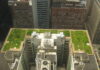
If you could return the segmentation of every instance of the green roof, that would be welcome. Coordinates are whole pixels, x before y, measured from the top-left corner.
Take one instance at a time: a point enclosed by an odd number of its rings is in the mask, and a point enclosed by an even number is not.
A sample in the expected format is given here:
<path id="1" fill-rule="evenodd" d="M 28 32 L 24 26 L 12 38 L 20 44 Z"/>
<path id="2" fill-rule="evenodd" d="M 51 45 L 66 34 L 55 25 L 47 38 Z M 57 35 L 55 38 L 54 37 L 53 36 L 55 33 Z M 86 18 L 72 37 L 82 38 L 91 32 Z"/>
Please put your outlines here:
<path id="1" fill-rule="evenodd" d="M 87 32 L 85 31 L 71 31 L 71 35 L 73 46 L 74 44 L 74 49 L 77 50 L 85 51 L 86 52 L 90 54 L 92 53 L 91 47 L 89 41 L 87 34 Z"/>
<path id="2" fill-rule="evenodd" d="M 26 35 L 32 35 L 30 34 L 34 31 L 39 33 L 48 32 L 55 33 L 64 32 L 64 34 L 66 37 L 70 37 L 73 45 L 74 50 L 76 51 L 81 50 L 89 54 L 92 54 L 91 46 L 87 44 L 90 43 L 87 32 L 86 30 L 73 30 L 59 29 L 17 29 L 19 28 L 15 29 L 17 28 L 12 28 L 9 33 L 5 42 L 3 46 L 2 51 L 6 51 L 12 48 L 20 48 L 21 42 L 24 41 Z"/>
<path id="3" fill-rule="evenodd" d="M 33 29 L 35 30 L 30 29 L 32 30 L 27 30 L 27 35 L 31 35 L 33 31 L 40 33 L 47 32 L 55 33 L 64 32 L 65 37 L 66 36 L 70 36 L 70 34 L 69 30 L 63 30 L 51 29 L 52 30 L 48 29 Z"/>
<path id="4" fill-rule="evenodd" d="M 22 29 L 11 29 L 11 30 L 4 45 L 2 49 L 5 51 L 10 49 L 11 48 L 20 48 L 21 41 L 23 41 L 25 37 L 26 31 Z"/>

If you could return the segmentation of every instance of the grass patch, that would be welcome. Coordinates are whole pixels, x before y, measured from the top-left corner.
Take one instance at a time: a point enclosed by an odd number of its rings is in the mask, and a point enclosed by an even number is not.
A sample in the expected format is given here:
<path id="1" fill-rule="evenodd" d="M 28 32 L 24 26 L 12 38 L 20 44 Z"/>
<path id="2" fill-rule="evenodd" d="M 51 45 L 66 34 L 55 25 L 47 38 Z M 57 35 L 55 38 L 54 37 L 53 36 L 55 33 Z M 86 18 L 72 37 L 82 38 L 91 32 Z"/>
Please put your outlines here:
<path id="1" fill-rule="evenodd" d="M 89 41 L 87 35 L 85 31 L 71 31 L 71 35 L 72 41 L 74 45 L 74 49 L 77 50 L 82 50 L 86 52 L 87 53 L 91 54 L 92 52 L 91 47 L 88 45 L 86 44 L 90 42 Z M 23 41 L 25 37 L 26 31 L 27 30 L 19 29 L 12 29 L 7 39 L 8 42 L 6 43 L 5 44 L 3 48 L 4 51 L 9 50 L 11 48 L 20 48 L 21 41 Z M 27 31 L 27 35 L 31 35 L 33 31 L 40 33 L 48 32 L 55 33 L 64 32 L 64 35 L 70 37 L 70 32 L 67 30 L 62 30 L 50 29 L 52 30 L 48 29 L 32 29 L 34 30 L 30 29 L 28 30 Z"/>
<path id="2" fill-rule="evenodd" d="M 10 34 L 7 40 L 10 41 L 15 41 L 13 40 L 17 41 L 16 40 L 20 41 L 24 40 L 25 32 L 27 31 L 20 29 L 12 29 Z"/>
<path id="3" fill-rule="evenodd" d="M 21 41 L 23 41 L 25 36 L 26 31 L 21 29 L 12 29 L 9 35 L 7 40 L 8 42 L 8 44 L 7 42 L 3 48 L 3 50 L 9 50 L 11 48 L 20 48 Z"/>
<path id="4" fill-rule="evenodd" d="M 66 30 L 61 30 L 58 32 L 63 32 L 65 36 L 69 36 L 68 37 L 70 36 L 70 32 Z"/>
<path id="5" fill-rule="evenodd" d="M 36 29 L 32 30 L 29 30 L 27 31 L 27 35 L 31 35 L 33 31 L 40 33 L 48 32 L 55 33 L 64 32 L 65 37 L 66 36 L 70 36 L 70 35 L 69 31 L 65 30 L 61 30 L 51 29 L 53 30 L 45 29 Z"/>
<path id="6" fill-rule="evenodd" d="M 31 35 L 33 31 L 34 30 L 27 30 L 27 35 Z"/>
<path id="7" fill-rule="evenodd" d="M 72 41 L 74 45 L 74 49 L 77 50 L 82 50 L 89 54 L 92 54 L 92 51 L 90 46 L 86 44 L 90 42 L 89 41 L 85 31 L 71 31 L 71 33 Z"/>
<path id="8" fill-rule="evenodd" d="M 3 47 L 3 51 L 6 51 L 11 48 L 9 47 L 10 45 L 10 43 L 6 43 Z"/>

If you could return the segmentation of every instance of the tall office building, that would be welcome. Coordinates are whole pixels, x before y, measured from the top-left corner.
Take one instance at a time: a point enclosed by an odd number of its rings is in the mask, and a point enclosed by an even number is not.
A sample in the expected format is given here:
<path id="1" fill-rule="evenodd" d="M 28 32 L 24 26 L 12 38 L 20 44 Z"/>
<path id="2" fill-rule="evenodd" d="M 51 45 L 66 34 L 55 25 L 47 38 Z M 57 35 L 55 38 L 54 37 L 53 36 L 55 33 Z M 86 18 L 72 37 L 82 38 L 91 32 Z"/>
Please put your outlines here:
<path id="1" fill-rule="evenodd" d="M 7 36 L 8 30 L 9 32 L 10 27 L 12 27 L 12 23 L 11 18 L 12 18 L 8 4 L 8 1 L 6 0 L 0 0 L 0 50 L 1 48 L 6 36 Z"/>
<path id="2" fill-rule="evenodd" d="M 91 14 L 92 9 L 93 5 L 93 4 L 95 0 L 86 0 L 87 2 L 86 7 L 87 5 L 87 15 L 90 16 Z"/>
<path id="3" fill-rule="evenodd" d="M 11 11 L 12 15 L 13 19 L 12 17 L 13 24 L 13 27 L 18 28 L 33 28 L 34 26 L 33 22 L 32 9 L 32 5 L 30 4 L 30 0 L 9 0 L 9 5 L 11 9 L 12 13 Z"/>
<path id="4" fill-rule="evenodd" d="M 50 26 L 50 0 L 32 0 L 32 4 L 33 8 L 32 6 L 33 10 L 33 16 L 34 24 L 34 28 L 49 28 Z"/>
<path id="5" fill-rule="evenodd" d="M 92 42 L 96 44 L 100 44 L 100 0 L 94 0 L 91 14 L 88 19 L 87 27 L 91 38 Z"/>
<path id="6" fill-rule="evenodd" d="M 85 24 L 84 24 L 87 7 L 86 6 L 86 0 L 52 0 L 52 19 L 51 17 L 52 21 L 51 20 L 52 24 L 52 28 L 61 28 L 76 29 L 84 29 L 85 28 Z"/>

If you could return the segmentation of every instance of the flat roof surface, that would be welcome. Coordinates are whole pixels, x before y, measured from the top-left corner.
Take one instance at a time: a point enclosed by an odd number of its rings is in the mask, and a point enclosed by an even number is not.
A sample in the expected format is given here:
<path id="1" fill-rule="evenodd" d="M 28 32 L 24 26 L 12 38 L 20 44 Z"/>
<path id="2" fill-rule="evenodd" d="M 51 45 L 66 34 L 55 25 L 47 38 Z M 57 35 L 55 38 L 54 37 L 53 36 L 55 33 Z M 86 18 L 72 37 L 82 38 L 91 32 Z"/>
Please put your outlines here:
<path id="1" fill-rule="evenodd" d="M 98 70 L 98 68 L 96 62 L 96 61 L 93 55 L 89 55 L 89 58 L 90 62 L 85 64 L 85 66 L 83 70 Z"/>
<path id="2" fill-rule="evenodd" d="M 30 36 L 31 35 L 33 31 L 40 33 L 47 32 L 55 33 L 64 32 L 65 37 L 70 37 L 70 38 L 72 42 L 73 50 L 76 52 L 84 52 L 90 54 L 92 54 L 92 47 L 88 34 L 87 30 L 74 30 L 60 29 L 24 29 L 20 28 L 22 29 L 16 28 L 11 28 L 9 33 L 7 37 L 3 46 L 2 51 L 14 50 L 12 51 L 17 50 L 21 51 L 19 49 L 23 46 L 21 46 L 26 36 Z"/>
<path id="3" fill-rule="evenodd" d="M 80 2 L 80 0 L 65 0 L 67 1 L 76 2 Z"/>
<path id="4" fill-rule="evenodd" d="M 76 53 L 75 56 L 81 56 L 82 62 L 84 63 L 83 70 L 98 70 L 97 64 L 95 59 L 94 55 L 87 55 L 84 53 Z M 81 65 L 76 65 L 75 68 L 75 70 L 82 70 Z M 80 62 L 80 59 L 79 58 L 75 58 L 76 60 Z M 85 57 L 85 58 L 84 59 L 84 57 Z M 88 62 L 87 63 L 87 61 L 88 61 Z"/>
<path id="5" fill-rule="evenodd" d="M 7 62 L 5 58 L 4 59 L 4 54 L 0 53 L 0 70 L 10 70 Z"/>

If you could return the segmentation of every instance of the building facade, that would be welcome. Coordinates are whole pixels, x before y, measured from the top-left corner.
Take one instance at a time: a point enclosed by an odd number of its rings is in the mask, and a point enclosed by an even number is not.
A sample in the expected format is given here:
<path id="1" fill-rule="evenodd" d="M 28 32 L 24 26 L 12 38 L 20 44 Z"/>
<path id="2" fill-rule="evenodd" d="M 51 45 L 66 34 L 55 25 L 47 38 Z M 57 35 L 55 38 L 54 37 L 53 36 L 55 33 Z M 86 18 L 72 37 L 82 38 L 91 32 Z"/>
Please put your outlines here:
<path id="1" fill-rule="evenodd" d="M 52 13 L 51 18 L 52 16 L 51 20 L 52 24 L 52 28 L 59 28 L 66 29 L 64 28 L 71 29 L 85 29 L 85 25 L 84 20 L 85 22 L 86 8 L 86 1 L 84 0 L 70 0 L 72 1 L 66 0 L 53 0 L 52 3 L 52 8 L 51 6 L 52 10 Z"/>
<path id="2" fill-rule="evenodd" d="M 34 28 L 49 28 L 50 26 L 50 0 L 32 0 L 32 4 L 33 8 L 32 6 L 33 12 L 33 16 L 34 24 Z"/>
<path id="3" fill-rule="evenodd" d="M 87 15 L 90 16 L 93 5 L 93 4 L 95 0 L 86 0 L 87 2 L 86 7 L 87 5 Z"/>
<path id="4" fill-rule="evenodd" d="M 18 28 L 33 28 L 34 26 L 33 22 L 32 9 L 32 5 L 30 5 L 30 0 L 9 0 L 9 5 L 12 12 L 11 11 L 12 15 L 13 27 Z"/>
<path id="5" fill-rule="evenodd" d="M 92 42 L 96 44 L 100 44 L 100 0 L 95 0 L 93 3 L 93 5 L 91 13 L 88 19 L 87 28 L 89 32 Z"/>

